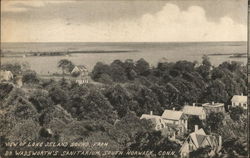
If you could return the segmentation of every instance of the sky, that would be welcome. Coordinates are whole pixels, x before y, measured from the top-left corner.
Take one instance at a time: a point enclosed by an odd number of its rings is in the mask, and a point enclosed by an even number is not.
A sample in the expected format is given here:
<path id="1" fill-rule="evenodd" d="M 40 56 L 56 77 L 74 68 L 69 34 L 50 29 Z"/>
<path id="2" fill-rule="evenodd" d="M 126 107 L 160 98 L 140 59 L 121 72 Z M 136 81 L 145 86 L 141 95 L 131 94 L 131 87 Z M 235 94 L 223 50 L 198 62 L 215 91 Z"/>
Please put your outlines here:
<path id="1" fill-rule="evenodd" d="M 83 0 L 1 0 L 1 41 L 4 42 L 173 42 L 216 41 L 247 41 L 247 0 L 118 0 L 114 1 L 104 0 L 93 0 L 91 1 Z"/>

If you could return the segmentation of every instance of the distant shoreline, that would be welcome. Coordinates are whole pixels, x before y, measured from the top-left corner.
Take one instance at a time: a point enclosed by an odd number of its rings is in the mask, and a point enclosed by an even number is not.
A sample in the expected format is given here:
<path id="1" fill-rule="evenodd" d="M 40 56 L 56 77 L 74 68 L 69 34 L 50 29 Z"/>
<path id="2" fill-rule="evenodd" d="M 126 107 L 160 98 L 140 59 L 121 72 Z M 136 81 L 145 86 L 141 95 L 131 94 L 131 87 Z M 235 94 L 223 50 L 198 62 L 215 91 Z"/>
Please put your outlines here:
<path id="1" fill-rule="evenodd" d="M 212 54 L 206 54 L 209 56 L 229 56 L 229 58 L 247 58 L 247 53 L 214 53 Z"/>
<path id="2" fill-rule="evenodd" d="M 140 52 L 137 50 L 83 50 L 79 51 L 58 51 L 52 52 L 54 51 L 42 52 L 12 52 L 10 51 L 6 52 L 2 52 L 1 58 L 2 57 L 20 57 L 37 56 L 65 56 L 73 54 L 81 54 L 81 53 L 85 54 L 92 53 L 90 54 L 109 53 L 121 53 Z"/>
<path id="3" fill-rule="evenodd" d="M 164 41 L 152 42 L 148 41 L 144 42 L 127 42 L 129 41 L 125 42 L 102 42 L 98 41 L 96 42 L 2 42 L 2 44 L 19 44 L 17 43 L 24 44 L 40 44 L 38 43 L 43 44 L 47 44 L 52 43 L 50 44 L 59 43 L 88 43 L 86 44 L 94 43 L 92 44 L 99 43 L 105 43 L 103 44 L 108 43 L 247 43 L 247 41 Z"/>

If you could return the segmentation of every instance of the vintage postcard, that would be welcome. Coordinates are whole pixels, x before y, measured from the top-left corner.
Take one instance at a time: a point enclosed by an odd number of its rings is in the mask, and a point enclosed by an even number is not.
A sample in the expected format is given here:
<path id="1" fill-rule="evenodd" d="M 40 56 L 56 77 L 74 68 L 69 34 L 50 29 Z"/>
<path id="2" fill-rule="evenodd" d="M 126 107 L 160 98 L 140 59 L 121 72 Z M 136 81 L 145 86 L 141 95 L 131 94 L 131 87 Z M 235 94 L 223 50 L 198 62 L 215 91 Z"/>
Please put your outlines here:
<path id="1" fill-rule="evenodd" d="M 107 158 L 209 158 L 249 158 L 248 131 L 248 105 L 247 101 L 248 87 L 247 62 L 248 40 L 248 0 L 243 0 L 1 0 L 1 37 L 0 102 L 0 158 L 96 158 L 100 157 Z"/>

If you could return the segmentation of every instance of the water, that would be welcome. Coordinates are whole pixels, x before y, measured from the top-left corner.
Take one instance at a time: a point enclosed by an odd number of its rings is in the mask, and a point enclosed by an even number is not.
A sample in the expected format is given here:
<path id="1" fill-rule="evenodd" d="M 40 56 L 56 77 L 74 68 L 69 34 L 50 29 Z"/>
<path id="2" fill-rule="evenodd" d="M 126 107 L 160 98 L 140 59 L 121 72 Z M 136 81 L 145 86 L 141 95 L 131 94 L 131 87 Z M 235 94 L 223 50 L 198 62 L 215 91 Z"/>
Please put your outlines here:
<path id="1" fill-rule="evenodd" d="M 166 58 L 169 62 L 174 62 L 179 60 L 198 61 L 200 62 L 203 55 L 208 54 L 228 54 L 247 53 L 247 42 L 212 42 L 194 43 L 196 42 L 188 43 L 171 43 L 3 43 L 1 48 L 4 52 L 8 52 L 7 55 L 16 54 L 21 54 L 29 52 L 47 52 L 60 51 L 64 52 L 71 51 L 85 51 L 85 53 L 81 53 L 71 54 L 71 56 L 42 56 L 37 57 L 33 56 L 29 56 L 24 58 L 20 57 L 2 57 L 1 61 L 2 64 L 7 63 L 15 63 L 13 62 L 23 63 L 25 62 L 29 64 L 31 68 L 40 74 L 45 74 L 52 73 L 61 71 L 57 67 L 58 60 L 65 59 L 71 60 L 74 64 L 79 65 L 84 65 L 91 71 L 98 60 L 107 64 L 111 63 L 114 59 L 119 59 L 123 61 L 127 59 L 132 59 L 135 61 L 141 58 L 143 58 L 149 62 L 154 67 L 162 58 Z M 217 66 L 224 61 L 240 61 L 246 64 L 247 62 L 247 58 L 229 58 L 229 55 L 222 55 L 218 56 L 209 56 L 211 61 L 213 65 Z M 104 53 L 91 53 L 91 51 L 107 51 Z M 127 52 L 123 52 L 115 53 L 117 52 L 108 53 L 108 51 L 122 51 L 129 51 Z"/>

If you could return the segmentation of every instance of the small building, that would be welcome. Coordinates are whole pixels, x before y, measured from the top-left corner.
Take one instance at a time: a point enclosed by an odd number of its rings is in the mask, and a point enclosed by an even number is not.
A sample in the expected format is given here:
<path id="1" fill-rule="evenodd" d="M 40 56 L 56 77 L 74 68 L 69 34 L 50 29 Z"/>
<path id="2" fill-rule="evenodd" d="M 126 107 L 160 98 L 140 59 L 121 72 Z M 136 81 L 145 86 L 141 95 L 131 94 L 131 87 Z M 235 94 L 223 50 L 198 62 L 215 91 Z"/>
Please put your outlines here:
<path id="1" fill-rule="evenodd" d="M 210 135 L 206 135 L 206 134 L 202 128 L 200 129 L 199 130 L 197 125 L 195 125 L 195 131 L 189 134 L 188 136 L 185 140 L 180 150 L 181 157 L 189 157 L 190 152 L 192 152 L 200 148 L 209 147 L 211 147 L 211 151 L 208 154 L 212 156 L 213 155 L 221 150 L 222 142 L 222 137 L 220 136 Z"/>
<path id="2" fill-rule="evenodd" d="M 150 111 L 150 114 L 142 114 L 142 117 L 141 115 L 140 119 L 144 119 L 149 120 L 152 122 L 155 127 L 155 130 L 160 130 L 166 127 L 164 121 L 161 117 L 162 116 L 153 115 L 153 113 L 154 112 Z"/>
<path id="3" fill-rule="evenodd" d="M 165 110 L 162 115 L 162 117 L 165 123 L 168 125 L 170 124 L 175 125 L 178 127 L 180 133 L 184 133 L 187 129 L 188 125 L 188 119 L 187 121 L 188 117 L 181 111 L 175 111 L 175 108 L 172 109 L 174 110 Z"/>
<path id="4" fill-rule="evenodd" d="M 9 81 L 13 79 L 13 75 L 11 71 L 1 70 L 0 73 L 0 81 Z"/>
<path id="5" fill-rule="evenodd" d="M 89 81 L 88 75 L 88 71 L 87 68 L 83 65 L 77 65 L 79 66 L 75 66 L 73 70 L 71 71 L 71 75 L 75 77 L 76 77 L 76 82 L 80 84 L 88 83 Z"/>
<path id="6" fill-rule="evenodd" d="M 195 102 L 192 106 L 188 105 L 185 105 L 182 111 L 184 111 L 182 112 L 188 116 L 197 116 L 200 117 L 198 118 L 202 120 L 206 119 L 206 113 L 203 107 L 199 106 L 195 106 Z"/>
<path id="7" fill-rule="evenodd" d="M 243 96 L 243 94 L 239 95 L 234 95 L 231 100 L 231 106 L 233 107 L 237 107 L 238 106 L 244 108 L 242 109 L 247 109 L 247 96 Z"/>
<path id="8" fill-rule="evenodd" d="M 86 67 L 83 65 L 78 65 L 76 66 L 75 66 L 73 70 L 72 69 L 71 74 L 78 73 L 81 75 L 88 75 L 88 71 Z"/>
<path id="9" fill-rule="evenodd" d="M 212 112 L 223 112 L 224 114 L 225 110 L 224 103 L 217 103 L 211 102 L 213 103 L 206 103 L 202 104 L 202 106 L 204 109 L 207 115 L 208 114 Z"/>

